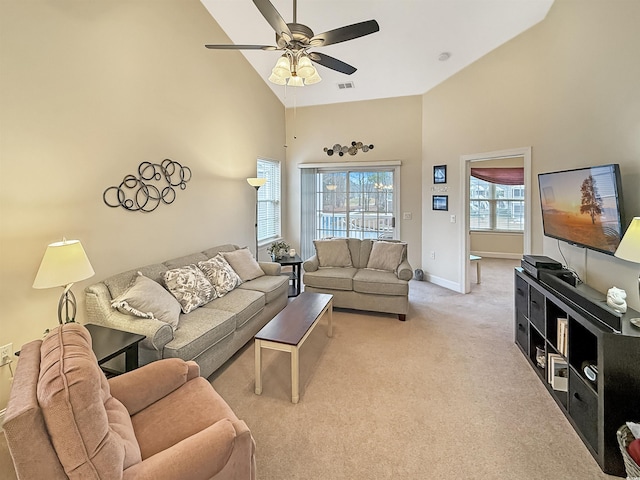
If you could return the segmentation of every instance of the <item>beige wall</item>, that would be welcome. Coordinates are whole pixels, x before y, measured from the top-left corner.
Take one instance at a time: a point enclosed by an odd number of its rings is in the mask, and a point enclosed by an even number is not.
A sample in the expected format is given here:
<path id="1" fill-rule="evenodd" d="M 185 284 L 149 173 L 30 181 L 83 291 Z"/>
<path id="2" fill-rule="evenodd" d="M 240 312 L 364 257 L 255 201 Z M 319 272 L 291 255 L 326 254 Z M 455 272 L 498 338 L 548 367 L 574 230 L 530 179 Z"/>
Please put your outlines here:
<path id="1" fill-rule="evenodd" d="M 424 95 L 423 101 L 423 183 L 428 186 L 433 165 L 446 163 L 448 167 L 450 209 L 460 210 L 460 156 L 532 146 L 532 251 L 561 260 L 555 241 L 543 239 L 536 173 L 608 163 L 620 163 L 623 176 L 626 216 L 640 215 L 640 67 L 638 60 L 640 2 L 633 0 L 556 0 L 545 20 L 491 53 Z M 458 226 L 449 222 L 449 216 L 423 209 L 423 266 L 428 273 L 452 284 L 459 284 L 461 254 L 458 239 Z M 613 257 L 563 244 L 562 248 L 571 267 L 575 268 L 591 286 L 603 292 L 614 285 L 627 290 L 629 304 L 640 310 L 637 285 L 638 266 Z M 436 260 L 428 259 L 428 251 L 436 251 Z M 431 192 L 424 190 L 425 202 Z"/>
<path id="2" fill-rule="evenodd" d="M 300 215 L 300 174 L 298 165 L 302 163 L 345 162 L 356 164 L 360 162 L 401 161 L 401 193 L 400 204 L 401 212 L 411 212 L 412 220 L 397 219 L 401 239 L 408 242 L 409 261 L 414 268 L 420 268 L 421 219 L 421 162 L 420 158 L 421 144 L 421 97 L 412 96 L 398 98 L 310 107 L 287 109 L 287 158 L 289 195 L 285 207 L 289 220 L 289 228 L 286 233 L 287 239 L 299 249 Z M 374 149 L 366 153 L 360 152 L 355 156 L 327 156 L 323 149 L 338 143 L 347 144 L 354 140 L 374 145 Z"/>
<path id="3" fill-rule="evenodd" d="M 285 161 L 285 109 L 239 52 L 214 52 L 204 48 L 205 43 L 228 43 L 228 39 L 198 0 L 162 1 L 128 1 L 31 0 L 0 2 L 0 76 L 1 185 L 0 190 L 0 303 L 2 307 L 0 345 L 12 342 L 15 350 L 32 339 L 41 337 L 45 328 L 56 326 L 56 305 L 62 289 L 34 290 L 31 286 L 47 244 L 65 237 L 81 239 L 97 275 L 73 287 L 81 303 L 79 320 L 84 320 L 83 289 L 89 283 L 130 268 L 189 253 L 222 243 L 253 245 L 255 192 L 244 179 L 255 174 L 257 156 Z M 172 205 L 160 205 L 155 212 L 144 214 L 107 207 L 102 200 L 103 191 L 137 169 L 141 161 L 160 162 L 168 157 L 190 167 L 194 176 Z M 7 404 L 9 369 L 0 366 L 0 410 Z"/>

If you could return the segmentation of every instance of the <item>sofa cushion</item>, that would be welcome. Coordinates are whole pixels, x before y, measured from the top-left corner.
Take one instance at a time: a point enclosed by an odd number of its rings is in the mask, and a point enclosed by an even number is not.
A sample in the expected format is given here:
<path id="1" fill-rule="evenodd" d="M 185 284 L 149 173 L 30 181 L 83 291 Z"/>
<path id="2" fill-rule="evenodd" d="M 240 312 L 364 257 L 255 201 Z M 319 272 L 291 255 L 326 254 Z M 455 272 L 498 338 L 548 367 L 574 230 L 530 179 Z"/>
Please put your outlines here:
<path id="1" fill-rule="evenodd" d="M 220 421 L 228 421 L 229 425 L 224 436 L 225 441 L 218 444 L 201 446 L 209 448 L 224 448 L 228 449 L 233 446 L 233 439 L 235 431 L 231 425 L 231 421 L 236 421 L 237 417 L 228 405 L 203 377 L 199 377 L 185 383 L 182 387 L 154 403 L 131 418 L 137 434 L 143 458 L 147 458 L 166 449 Z M 175 421 L 175 412 L 180 412 L 180 421 Z"/>
<path id="2" fill-rule="evenodd" d="M 181 358 L 185 360 L 192 360 L 202 353 L 234 332 L 235 328 L 235 317 L 234 313 L 212 308 L 199 308 L 181 316 L 180 321 L 180 328 L 175 332 L 173 340 L 165 345 L 162 358 Z"/>
<path id="3" fill-rule="evenodd" d="M 207 303 L 216 297 L 215 290 L 202 271 L 195 265 L 191 264 L 183 267 L 167 270 L 164 275 L 165 283 L 168 289 L 180 303 L 183 313 L 188 313 L 198 307 Z"/>
<path id="4" fill-rule="evenodd" d="M 192 254 L 165 261 L 164 264 L 168 269 L 172 269 L 181 267 L 192 264 L 197 265 L 197 263 L 201 261 L 205 261 L 208 257 L 203 253 L 195 253 Z"/>
<path id="5" fill-rule="evenodd" d="M 265 303 L 270 303 L 278 298 L 282 295 L 283 291 L 288 289 L 288 276 L 280 275 L 265 275 L 245 283 L 244 283 L 238 288 L 260 292 L 265 295 Z"/>
<path id="6" fill-rule="evenodd" d="M 178 328 L 178 324 L 181 307 L 177 300 L 161 285 L 138 272 L 133 282 L 128 289 L 111 302 L 111 306 L 123 313 L 127 313 L 142 318 L 153 318 L 169 324 L 174 329 Z"/>
<path id="7" fill-rule="evenodd" d="M 376 270 L 362 269 L 357 271 L 353 278 L 353 290 L 360 293 L 401 296 L 408 296 L 408 281 L 399 280 L 395 273 Z"/>
<path id="8" fill-rule="evenodd" d="M 88 331 L 79 324 L 65 324 L 51 331 L 41 345 L 41 367 L 37 390 L 37 395 L 54 448 L 69 478 L 74 479 L 98 478 L 95 471 L 101 472 L 105 478 L 120 478 L 123 470 L 141 461 L 141 455 L 128 412 L 122 403 L 111 396 L 107 380 L 99 367 L 91 346 L 91 338 Z"/>
<path id="9" fill-rule="evenodd" d="M 198 267 L 204 272 L 207 278 L 214 287 L 217 297 L 222 297 L 242 283 L 241 279 L 220 253 L 214 257 L 198 263 Z"/>
<path id="10" fill-rule="evenodd" d="M 370 269 L 395 272 L 400 264 L 406 247 L 406 244 L 398 242 L 374 241 L 369 258 L 366 268 Z"/>
<path id="11" fill-rule="evenodd" d="M 341 239 L 319 240 L 314 240 L 314 244 L 319 262 L 319 268 L 328 267 L 352 267 L 353 265 L 350 251 L 347 244 L 347 240 L 340 238 Z"/>
<path id="12" fill-rule="evenodd" d="M 243 282 L 249 281 L 264 275 L 264 271 L 260 267 L 258 263 L 247 248 L 243 248 L 230 252 L 221 252 L 221 254 L 239 276 Z"/>
<path id="13" fill-rule="evenodd" d="M 211 308 L 222 310 L 235 314 L 235 320 L 236 328 L 240 328 L 249 320 L 257 314 L 261 312 L 265 305 L 265 295 L 259 292 L 238 288 L 221 298 L 219 298 L 208 304 L 204 308 L 205 311 Z"/>
<path id="14" fill-rule="evenodd" d="M 311 287 L 332 289 L 339 290 L 353 290 L 353 278 L 358 270 L 355 268 L 325 268 L 312 272 L 305 272 L 303 278 L 304 284 Z"/>

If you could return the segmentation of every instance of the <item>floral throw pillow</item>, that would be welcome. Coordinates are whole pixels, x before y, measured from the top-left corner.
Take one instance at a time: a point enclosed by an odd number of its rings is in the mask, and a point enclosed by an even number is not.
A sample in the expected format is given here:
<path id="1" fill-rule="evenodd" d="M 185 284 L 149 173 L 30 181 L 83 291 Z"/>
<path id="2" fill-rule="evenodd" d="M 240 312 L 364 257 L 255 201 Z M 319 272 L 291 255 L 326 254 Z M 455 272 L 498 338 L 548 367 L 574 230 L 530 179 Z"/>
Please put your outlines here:
<path id="1" fill-rule="evenodd" d="M 198 266 L 204 273 L 209 281 L 214 287 L 217 297 L 222 297 L 242 283 L 241 279 L 221 254 L 220 254 L 208 260 L 199 262 Z"/>
<path id="2" fill-rule="evenodd" d="M 171 292 L 181 305 L 182 312 L 186 314 L 216 298 L 215 290 L 202 271 L 195 265 L 191 264 L 186 266 L 169 270 L 165 272 L 164 277 L 166 287 Z"/>

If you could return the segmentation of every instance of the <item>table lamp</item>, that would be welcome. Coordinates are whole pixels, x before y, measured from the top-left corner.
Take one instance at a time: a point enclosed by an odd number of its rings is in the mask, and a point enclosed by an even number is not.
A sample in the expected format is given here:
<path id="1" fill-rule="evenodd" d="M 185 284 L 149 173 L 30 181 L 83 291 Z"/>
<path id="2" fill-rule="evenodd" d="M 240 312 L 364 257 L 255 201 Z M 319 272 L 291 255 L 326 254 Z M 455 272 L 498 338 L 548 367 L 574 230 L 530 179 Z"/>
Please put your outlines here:
<path id="1" fill-rule="evenodd" d="M 74 322 L 77 309 L 75 296 L 71 290 L 73 283 L 89 278 L 95 273 L 79 240 L 64 240 L 48 245 L 33 284 L 33 288 L 42 289 L 62 286 L 64 290 L 58 305 L 58 319 L 60 324 Z"/>
<path id="2" fill-rule="evenodd" d="M 634 217 L 631 223 L 625 233 L 614 255 L 619 258 L 636 263 L 640 263 L 640 217 Z M 638 290 L 640 296 L 640 275 L 638 281 Z M 633 319 L 639 321 L 640 323 L 640 319 Z"/>

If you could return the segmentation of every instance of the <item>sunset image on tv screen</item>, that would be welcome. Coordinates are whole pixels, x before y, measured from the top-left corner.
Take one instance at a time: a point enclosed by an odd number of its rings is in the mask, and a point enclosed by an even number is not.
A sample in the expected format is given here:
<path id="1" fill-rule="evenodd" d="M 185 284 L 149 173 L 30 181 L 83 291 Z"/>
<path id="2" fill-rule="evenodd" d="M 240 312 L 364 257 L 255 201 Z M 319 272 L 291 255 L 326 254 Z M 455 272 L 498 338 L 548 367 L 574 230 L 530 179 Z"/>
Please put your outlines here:
<path id="1" fill-rule="evenodd" d="M 616 176 L 613 164 L 605 166 L 539 175 L 539 182 L 544 230 L 545 235 L 610 253 L 614 253 L 621 239 L 621 229 L 616 186 Z"/>

